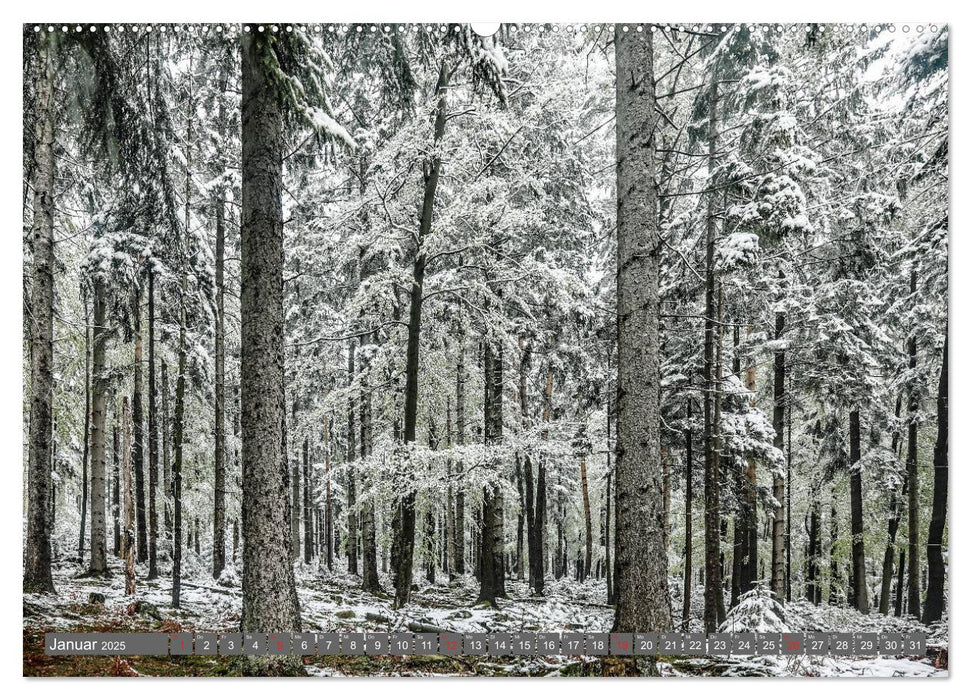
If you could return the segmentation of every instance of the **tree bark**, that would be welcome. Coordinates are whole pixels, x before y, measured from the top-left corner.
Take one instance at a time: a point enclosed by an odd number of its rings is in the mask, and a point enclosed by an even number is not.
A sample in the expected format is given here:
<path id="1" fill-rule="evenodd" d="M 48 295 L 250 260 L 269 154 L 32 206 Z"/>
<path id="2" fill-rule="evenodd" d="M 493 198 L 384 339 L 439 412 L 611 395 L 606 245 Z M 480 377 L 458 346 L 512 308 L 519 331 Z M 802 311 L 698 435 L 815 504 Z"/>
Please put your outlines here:
<path id="1" fill-rule="evenodd" d="M 300 631 L 301 623 L 288 532 L 290 518 L 289 475 L 284 444 L 285 405 L 284 386 L 284 295 L 283 290 L 284 244 L 282 207 L 283 121 L 278 90 L 266 73 L 272 52 L 287 49 L 271 43 L 271 38 L 252 31 L 242 35 L 242 203 L 241 226 L 241 359 L 243 506 L 243 595 L 241 631 Z"/>
<path id="2" fill-rule="evenodd" d="M 664 548 L 662 491 L 660 457 L 659 277 L 659 240 L 654 156 L 656 119 L 653 74 L 653 41 L 650 33 L 623 32 L 620 26 L 615 27 L 616 76 L 617 238 L 617 307 L 618 337 L 617 442 L 616 454 L 618 596 L 614 632 L 658 632 L 671 630 L 670 604 L 667 577 L 667 554 Z"/>
<path id="3" fill-rule="evenodd" d="M 39 40 L 35 79 L 34 170 L 33 220 L 31 234 L 32 254 L 31 322 L 30 326 L 31 356 L 29 438 L 27 487 L 27 535 L 25 551 L 23 587 L 25 592 L 54 592 L 52 572 L 52 482 L 54 361 L 53 354 L 54 274 L 55 257 L 54 253 L 55 123 L 55 62 L 56 38 L 52 35 L 43 35 Z M 104 507 L 102 490 L 102 528 Z"/>
<path id="4" fill-rule="evenodd" d="M 946 524 L 948 487 L 948 353 L 947 328 L 945 328 L 945 338 L 937 401 L 937 435 L 934 451 L 934 479 L 932 513 L 929 526 L 927 544 L 928 586 L 923 617 L 924 624 L 929 625 L 941 619 L 944 611 L 944 591 L 946 574 L 943 555 L 943 541 Z"/>

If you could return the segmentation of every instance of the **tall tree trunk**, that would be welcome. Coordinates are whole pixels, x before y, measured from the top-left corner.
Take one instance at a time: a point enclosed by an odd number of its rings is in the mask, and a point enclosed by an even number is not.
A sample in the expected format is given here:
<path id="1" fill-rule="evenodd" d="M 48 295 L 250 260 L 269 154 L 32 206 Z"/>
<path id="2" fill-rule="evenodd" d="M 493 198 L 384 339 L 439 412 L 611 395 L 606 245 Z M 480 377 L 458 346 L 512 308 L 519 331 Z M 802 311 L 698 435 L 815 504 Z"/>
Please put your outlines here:
<path id="1" fill-rule="evenodd" d="M 908 439 L 906 468 L 909 487 L 908 506 L 908 612 L 916 617 L 920 617 L 920 591 L 919 524 L 920 488 L 918 473 L 917 454 L 919 395 L 916 385 L 916 379 L 912 379 L 909 389 L 908 404 Z M 912 335 L 908 341 L 909 368 L 911 377 L 915 377 L 917 366 L 917 345 L 916 336 Z M 912 270 L 910 282 L 911 296 L 917 295 L 917 273 Z"/>
<path id="2" fill-rule="evenodd" d="M 901 617 L 903 613 L 905 590 L 905 577 L 904 575 L 906 563 L 906 555 L 907 549 L 901 548 L 899 558 L 896 595 L 894 603 L 894 616 Z"/>
<path id="3" fill-rule="evenodd" d="M 140 282 L 133 293 L 132 306 L 134 326 L 135 356 L 132 407 L 134 441 L 133 446 L 135 501 L 135 507 L 137 526 L 137 562 L 142 563 L 148 560 L 147 521 L 145 507 L 145 469 L 144 436 L 145 431 L 143 407 L 143 343 L 141 325 L 141 289 Z"/>
<path id="4" fill-rule="evenodd" d="M 241 353 L 243 509 L 243 576 L 242 631 L 300 631 L 301 625 L 288 530 L 290 517 L 289 478 L 284 442 L 285 407 L 284 384 L 284 295 L 283 290 L 284 244 L 282 207 L 283 123 L 278 88 L 265 72 L 273 51 L 287 51 L 285 42 L 273 45 L 270 36 L 251 31 L 242 36 L 242 203 L 241 226 Z"/>
<path id="5" fill-rule="evenodd" d="M 185 392 L 187 352 L 185 310 L 185 273 L 183 270 L 180 294 L 178 356 L 173 427 L 173 443 L 174 451 L 172 469 L 173 534 L 172 597 L 172 605 L 176 608 L 180 607 L 183 536 L 182 532 L 182 481 L 184 450 L 185 402 Z"/>
<path id="6" fill-rule="evenodd" d="M 454 473 L 454 463 L 450 456 L 446 463 L 446 476 L 447 480 L 446 499 L 444 511 L 445 517 L 445 572 L 450 582 L 455 579 L 455 533 L 454 510 L 454 489 L 453 485 Z M 453 446 L 452 413 L 451 397 L 446 395 L 446 446 L 450 451 Z"/>
<path id="7" fill-rule="evenodd" d="M 686 630 L 690 617 L 692 581 L 693 531 L 693 451 L 692 400 L 689 396 L 686 407 L 685 454 L 685 524 L 683 593 L 682 618 L 682 627 Z"/>
<path id="8" fill-rule="evenodd" d="M 887 533 L 887 543 L 884 554 L 881 579 L 881 589 L 879 601 L 879 610 L 881 614 L 888 615 L 890 610 L 890 602 L 894 568 L 894 557 L 896 549 L 896 538 L 902 512 L 902 508 L 896 492 L 892 492 L 889 505 L 889 513 Z M 898 456 L 898 446 L 900 442 L 899 431 L 894 430 L 891 445 L 891 451 L 895 458 Z M 899 420 L 902 403 L 902 397 L 898 395 L 895 406 L 894 417 Z M 902 493 L 906 494 L 906 477 L 902 486 Z"/>
<path id="9" fill-rule="evenodd" d="M 819 571 L 819 565 L 821 553 L 821 525 L 820 504 L 818 494 L 814 489 L 811 495 L 808 538 L 809 539 L 806 566 L 806 596 L 813 605 L 819 605 L 821 601 L 821 589 Z"/>
<path id="10" fill-rule="evenodd" d="M 171 427 L 169 413 L 169 403 L 170 389 L 167 364 L 163 358 L 160 363 L 161 401 L 162 466 L 162 484 L 163 524 L 166 540 L 170 540 L 173 526 L 172 521 L 171 503 L 172 493 L 171 433 Z"/>
<path id="11" fill-rule="evenodd" d="M 106 544 L 105 482 L 106 478 L 105 443 L 106 399 L 108 384 L 106 365 L 106 354 L 109 330 L 106 324 L 106 298 L 105 279 L 96 276 L 94 283 L 93 302 L 93 323 L 91 429 L 91 548 L 89 572 L 93 575 L 108 575 Z"/>
<path id="12" fill-rule="evenodd" d="M 324 473 L 325 484 L 324 488 L 325 496 L 324 511 L 323 516 L 325 559 L 328 571 L 333 571 L 333 546 L 332 513 L 330 465 L 331 448 L 330 441 L 330 429 L 331 415 L 326 415 L 323 424 Z"/>
<path id="13" fill-rule="evenodd" d="M 456 471 L 461 479 L 456 488 L 455 515 L 455 546 L 454 567 L 457 575 L 464 575 L 466 571 L 465 564 L 465 490 L 462 474 L 464 467 L 460 460 L 456 465 Z M 456 434 L 455 439 L 456 445 L 460 447 L 465 444 L 465 345 L 464 326 L 460 326 L 457 354 L 456 369 Z"/>
<path id="14" fill-rule="evenodd" d="M 218 579 L 225 565 L 226 515 L 225 507 L 226 485 L 225 385 L 225 280 L 224 276 L 225 244 L 225 199 L 223 190 L 220 186 L 215 193 L 215 286 L 216 308 L 215 349 L 215 412 L 213 519 L 213 547 L 212 566 L 213 578 Z M 225 108 L 221 98 L 218 119 L 221 140 L 225 136 Z"/>
<path id="15" fill-rule="evenodd" d="M 923 623 L 929 625 L 941 619 L 944 611 L 944 588 L 946 575 L 943 554 L 943 541 L 946 524 L 948 484 L 948 351 L 947 328 L 945 326 L 945 338 L 937 401 L 937 435 L 934 451 L 934 480 L 932 513 L 929 526 L 927 544 L 928 586 L 923 617 Z"/>
<path id="16" fill-rule="evenodd" d="M 313 531 L 313 503 L 311 471 L 309 452 L 309 439 L 305 437 L 303 443 L 302 459 L 304 488 L 303 492 L 304 560 L 306 564 L 310 564 L 312 560 L 314 544 Z"/>
<path id="17" fill-rule="evenodd" d="M 119 430 L 119 417 L 116 412 L 113 430 L 112 442 L 113 464 L 112 501 L 112 510 L 114 530 L 113 555 L 122 558 L 120 486 L 120 467 L 119 462 L 121 451 Z"/>
<path id="18" fill-rule="evenodd" d="M 479 601 L 486 602 L 495 607 L 497 597 L 504 597 L 503 516 L 500 477 L 497 473 L 495 483 L 484 486 L 481 540 L 481 569 Z M 503 401 L 503 355 L 501 345 L 494 346 L 488 338 L 484 344 L 484 359 L 485 379 L 484 398 L 485 444 L 489 446 L 501 444 L 503 431 L 502 411 Z"/>
<path id="19" fill-rule="evenodd" d="M 612 458 L 613 452 L 612 435 L 613 413 L 612 398 L 614 394 L 611 384 L 611 362 L 612 348 L 607 349 L 607 389 L 605 393 L 606 443 L 606 467 L 607 477 L 605 493 L 606 508 L 605 543 L 605 570 L 607 590 L 607 605 L 613 605 L 616 601 L 616 595 L 614 571 L 614 559 L 612 555 L 615 550 L 616 535 L 611 540 L 611 514 L 615 501 L 615 488 L 613 484 L 615 473 Z"/>
<path id="20" fill-rule="evenodd" d="M 785 454 L 786 464 L 786 478 L 785 482 L 786 496 L 786 505 L 785 546 L 786 552 L 785 575 L 786 601 L 791 602 L 792 596 L 792 472 L 793 443 L 792 438 L 792 401 L 786 401 L 787 416 L 786 427 L 788 435 L 787 441 L 788 449 Z M 790 394 L 792 386 L 792 378 L 790 373 L 788 380 Z"/>
<path id="21" fill-rule="evenodd" d="M 835 483 L 831 488 L 830 501 L 830 520 L 829 577 L 829 583 L 828 604 L 832 606 L 838 604 L 838 596 L 837 587 L 839 579 L 839 567 L 837 553 L 839 526 L 838 525 L 837 496 Z"/>
<path id="22" fill-rule="evenodd" d="M 782 475 L 773 470 L 772 487 L 773 498 L 776 502 L 773 512 L 772 523 L 771 590 L 778 600 L 785 600 L 786 585 L 785 580 L 785 522 L 784 517 L 785 481 Z M 775 431 L 774 446 L 781 451 L 784 447 L 785 406 L 787 399 L 785 395 L 785 350 L 780 347 L 774 351 L 774 378 L 773 427 Z M 781 342 L 785 328 L 785 315 L 778 311 L 775 316 L 775 341 Z"/>
<path id="23" fill-rule="evenodd" d="M 440 66 L 436 89 L 437 99 L 434 130 L 434 154 L 425 162 L 423 167 L 424 193 L 418 233 L 414 253 L 412 284 L 410 292 L 410 303 L 406 357 L 406 375 L 403 438 L 406 445 L 414 444 L 416 437 L 419 383 L 420 335 L 422 319 L 422 308 L 426 255 L 423 246 L 431 230 L 435 198 L 442 167 L 437 148 L 444 135 L 447 113 L 447 92 L 450 72 L 444 60 Z M 409 491 L 401 497 L 399 532 L 398 536 L 399 548 L 396 571 L 394 608 L 400 608 L 410 600 L 415 538 L 415 491 Z"/>
<path id="24" fill-rule="evenodd" d="M 301 470 L 299 460 L 294 460 L 291 479 L 292 481 L 290 530 L 291 540 L 291 557 L 294 561 L 300 558 L 301 542 L 300 520 L 302 507 L 301 498 Z"/>
<path id="25" fill-rule="evenodd" d="M 355 411 L 353 395 L 349 393 L 347 412 L 347 523 L 348 531 L 347 542 L 348 572 L 356 575 L 358 571 L 358 554 L 357 549 L 358 527 L 358 508 L 356 500 L 356 475 L 352 464 L 356 458 L 356 450 L 354 418 Z M 353 340 L 348 345 L 348 383 L 353 385 L 355 374 L 355 344 Z"/>
<path id="26" fill-rule="evenodd" d="M 362 533 L 362 586 L 364 590 L 374 593 L 383 592 L 378 576 L 377 555 L 377 528 L 375 502 L 373 496 L 367 499 L 363 507 L 361 527 Z M 372 420 L 371 409 L 371 395 L 367 381 L 366 372 L 362 371 L 362 386 L 360 402 L 360 425 L 361 429 L 360 452 L 362 459 L 369 457 L 373 450 Z M 373 474 L 367 474 L 367 483 L 373 487 Z"/>
<path id="27" fill-rule="evenodd" d="M 87 518 L 88 496 L 88 479 L 90 456 L 91 370 L 91 362 L 90 321 L 86 293 L 83 298 L 85 322 L 85 409 L 82 463 L 81 491 L 80 528 L 78 551 L 79 560 L 83 561 Z M 113 554 L 118 555 L 118 545 L 116 544 Z M 117 490 L 117 481 L 113 487 Z M 117 526 L 117 512 L 115 518 Z"/>
<path id="28" fill-rule="evenodd" d="M 850 471 L 851 526 L 852 548 L 853 592 L 856 609 L 865 614 L 869 614 L 869 602 L 866 578 L 865 555 L 863 524 L 863 498 L 862 491 L 860 418 L 859 409 L 853 409 L 850 414 Z"/>
<path id="29" fill-rule="evenodd" d="M 123 550 L 125 565 L 125 595 L 135 595 L 135 526 L 134 509 L 132 487 L 132 441 L 131 426 L 132 416 L 128 397 L 124 396 L 121 421 L 122 425 L 122 440 L 124 495 L 124 545 Z"/>
<path id="30" fill-rule="evenodd" d="M 583 579 L 589 576 L 591 571 L 593 551 L 593 537 L 587 470 L 586 456 L 585 454 L 580 457 L 581 486 L 585 526 L 585 554 L 583 564 Z"/>
<path id="31" fill-rule="evenodd" d="M 149 483 L 148 488 L 149 564 L 148 580 L 158 578 L 158 564 L 157 551 L 158 529 L 157 495 L 158 487 L 158 424 L 156 370 L 155 335 L 155 271 L 150 267 L 148 275 L 148 317 L 149 331 L 148 410 Z"/>
<path id="32" fill-rule="evenodd" d="M 721 382 L 715 371 L 715 355 L 719 337 L 715 327 L 716 306 L 715 295 L 717 284 L 715 268 L 715 247 L 716 227 L 715 192 L 710 192 L 707 198 L 706 229 L 705 320 L 704 363 L 705 389 L 703 406 L 705 431 L 704 517 L 705 531 L 705 595 L 704 622 L 705 632 L 712 633 L 717 629 L 721 594 L 719 571 L 720 565 L 719 442 L 719 426 L 715 423 L 716 388 Z M 714 172 L 716 164 L 715 157 L 717 146 L 717 83 L 713 80 L 709 89 L 708 106 L 708 148 L 709 172 Z"/>
<path id="33" fill-rule="evenodd" d="M 617 390 L 617 446 L 616 450 L 618 599 L 613 629 L 617 632 L 658 632 L 671 630 L 670 603 L 667 576 L 667 554 L 664 548 L 662 491 L 660 459 L 659 272 L 660 242 L 658 238 L 657 195 L 654 183 L 654 132 L 656 125 L 653 67 L 653 41 L 650 33 L 622 32 L 619 25 L 615 29 L 616 76 L 617 258 L 618 385 Z"/>
<path id="34" fill-rule="evenodd" d="M 714 490 L 717 495 L 718 509 L 718 527 L 719 537 L 715 587 L 716 622 L 719 626 L 726 617 L 723 592 L 725 579 L 725 558 L 722 542 L 727 540 L 727 520 L 721 512 L 721 485 L 727 478 L 727 473 L 722 456 L 722 440 L 721 436 L 722 424 L 722 409 L 723 395 L 722 380 L 724 372 L 723 359 L 723 344 L 724 286 L 718 281 L 717 320 L 715 331 L 715 350 L 713 412 L 713 428 L 714 432 L 716 485 Z"/>
<path id="35" fill-rule="evenodd" d="M 36 72 L 34 79 L 36 120 L 34 125 L 33 214 L 31 241 L 33 257 L 32 274 L 30 342 L 31 346 L 30 406 L 27 489 L 28 499 L 23 588 L 25 592 L 55 592 L 51 569 L 53 521 L 51 510 L 52 502 L 53 400 L 54 383 L 53 374 L 54 255 L 55 121 L 55 57 L 57 36 L 45 34 L 39 38 Z M 103 489 L 101 509 L 103 528 L 104 496 Z M 92 530 L 92 551 L 95 544 Z M 99 573 L 106 568 L 102 562 Z"/>

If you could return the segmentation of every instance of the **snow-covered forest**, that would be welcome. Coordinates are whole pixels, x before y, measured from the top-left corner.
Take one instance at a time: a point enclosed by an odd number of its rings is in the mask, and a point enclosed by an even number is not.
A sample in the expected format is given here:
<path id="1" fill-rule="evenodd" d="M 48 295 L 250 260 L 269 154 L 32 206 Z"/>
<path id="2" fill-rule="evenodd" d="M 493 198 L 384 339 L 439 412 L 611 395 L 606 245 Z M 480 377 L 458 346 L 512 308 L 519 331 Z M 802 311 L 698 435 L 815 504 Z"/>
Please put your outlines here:
<path id="1" fill-rule="evenodd" d="M 934 675 L 947 669 L 948 29 L 941 26 L 777 25 L 504 25 L 491 37 L 457 25 L 80 25 L 24 26 L 23 294 L 24 674 L 221 675 L 229 673 L 385 674 Z M 512 660 L 272 659 L 68 659 L 43 656 L 44 631 L 407 631 L 923 631 L 930 656 L 918 659 L 666 659 L 651 665 L 567 657 Z"/>

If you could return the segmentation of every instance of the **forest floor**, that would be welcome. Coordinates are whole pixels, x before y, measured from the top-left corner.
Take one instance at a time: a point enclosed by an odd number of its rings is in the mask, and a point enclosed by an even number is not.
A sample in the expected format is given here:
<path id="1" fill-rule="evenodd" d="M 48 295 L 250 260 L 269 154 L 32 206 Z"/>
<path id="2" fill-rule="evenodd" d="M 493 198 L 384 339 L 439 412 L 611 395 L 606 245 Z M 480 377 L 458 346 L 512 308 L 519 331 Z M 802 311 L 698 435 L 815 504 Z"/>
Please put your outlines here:
<path id="1" fill-rule="evenodd" d="M 182 656 L 154 657 L 145 656 L 117 657 L 49 656 L 43 652 L 45 632 L 237 632 L 242 608 L 238 575 L 231 568 L 216 582 L 191 565 L 183 586 L 181 608 L 171 608 L 171 579 L 138 580 L 135 596 L 125 596 L 121 561 L 112 559 L 114 573 L 109 579 L 83 578 L 79 565 L 65 564 L 55 570 L 56 595 L 24 595 L 23 647 L 25 676 L 239 676 L 240 670 L 232 657 Z M 605 581 L 593 579 L 580 583 L 572 579 L 549 581 L 546 598 L 531 598 L 524 582 L 508 581 L 508 597 L 497 610 L 475 606 L 477 587 L 471 576 L 429 585 L 420 574 L 412 605 L 393 611 L 390 596 L 363 593 L 357 577 L 300 564 L 296 565 L 303 631 L 349 632 L 446 631 L 461 633 L 534 630 L 553 632 L 607 632 L 612 625 L 614 608 L 605 605 Z M 947 625 L 925 628 L 912 618 L 895 618 L 875 614 L 867 616 L 839 607 L 795 603 L 785 606 L 786 628 L 792 631 L 921 631 L 928 634 L 928 654 L 925 658 L 785 657 L 660 657 L 657 671 L 663 676 L 773 676 L 914 677 L 947 676 Z M 609 658 L 582 656 L 480 658 L 476 657 L 413 656 L 400 657 L 322 656 L 303 658 L 306 673 L 312 676 L 594 676 L 636 674 L 643 668 Z M 135 612 L 135 601 L 150 603 L 149 614 Z M 692 595 L 693 610 L 701 610 L 700 587 Z M 92 592 L 105 595 L 105 604 L 88 602 Z M 701 620 L 691 619 L 688 631 L 701 631 Z"/>

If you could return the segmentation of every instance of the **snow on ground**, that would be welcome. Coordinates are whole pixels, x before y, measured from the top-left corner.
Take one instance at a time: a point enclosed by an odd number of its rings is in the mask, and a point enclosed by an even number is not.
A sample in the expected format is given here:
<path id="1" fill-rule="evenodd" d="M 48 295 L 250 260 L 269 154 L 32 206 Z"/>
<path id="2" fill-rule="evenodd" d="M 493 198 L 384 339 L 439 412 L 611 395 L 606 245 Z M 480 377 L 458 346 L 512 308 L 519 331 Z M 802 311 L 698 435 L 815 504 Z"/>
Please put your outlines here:
<path id="1" fill-rule="evenodd" d="M 532 597 L 523 581 L 507 581 L 508 600 L 501 601 L 499 610 L 475 605 L 477 585 L 472 576 L 430 584 L 419 574 L 413 603 L 400 610 L 391 610 L 392 596 L 362 593 L 359 579 L 342 571 L 331 572 L 300 563 L 295 565 L 304 631 L 447 631 L 459 633 L 508 631 L 609 632 L 613 619 L 613 609 L 605 604 L 605 581 L 592 579 L 582 583 L 571 579 L 549 580 L 545 598 Z M 241 612 L 241 592 L 238 573 L 230 567 L 216 583 L 191 556 L 179 611 L 171 607 L 171 579 L 143 580 L 147 571 L 139 566 L 136 595 L 126 597 L 120 560 L 112 560 L 114 574 L 108 581 L 79 577 L 80 567 L 68 563 L 55 570 L 56 596 L 24 595 L 24 627 L 66 630 L 156 630 L 237 631 Z M 659 662 L 660 675 L 907 677 L 947 676 L 947 670 L 936 668 L 930 658 L 784 657 L 677 658 Z M 797 602 L 781 606 L 768 618 L 782 631 L 926 632 L 932 648 L 947 648 L 947 625 L 927 629 L 912 618 L 896 618 L 877 614 L 865 615 L 838 607 Z M 597 657 L 517 657 L 510 659 L 470 659 L 468 672 L 490 675 L 577 675 L 601 663 Z M 130 604 L 142 600 L 157 607 L 161 621 L 130 613 Z M 307 670 L 312 675 L 329 676 L 348 675 L 323 658 Z M 757 602 L 748 602 L 747 613 L 729 620 L 741 632 L 746 618 L 767 618 Z M 104 608 L 88 604 L 91 593 L 105 595 Z M 685 629 L 700 632 L 701 620 L 693 617 Z M 691 591 L 694 614 L 703 608 L 695 600 L 699 591 Z M 680 612 L 681 600 L 672 600 L 673 609 Z M 382 577 L 383 588 L 390 593 L 390 582 Z M 398 675 L 401 669 L 388 669 L 387 675 Z M 442 675 L 417 672 L 412 675 Z"/>

